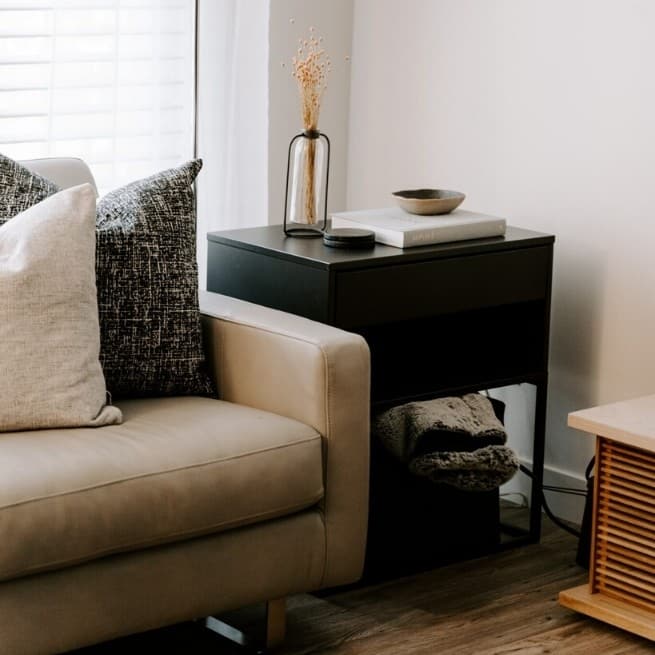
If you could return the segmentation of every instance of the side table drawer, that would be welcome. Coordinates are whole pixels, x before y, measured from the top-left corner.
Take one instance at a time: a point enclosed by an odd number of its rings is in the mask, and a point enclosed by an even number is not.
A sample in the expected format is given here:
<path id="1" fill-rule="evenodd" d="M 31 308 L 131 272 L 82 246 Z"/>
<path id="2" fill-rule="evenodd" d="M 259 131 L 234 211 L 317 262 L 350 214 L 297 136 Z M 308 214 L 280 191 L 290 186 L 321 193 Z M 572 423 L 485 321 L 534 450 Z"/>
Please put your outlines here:
<path id="1" fill-rule="evenodd" d="M 329 290 L 327 272 L 312 267 L 216 242 L 209 241 L 208 246 L 207 279 L 207 290 L 299 315 L 316 321 L 329 322 L 328 303 Z"/>
<path id="2" fill-rule="evenodd" d="M 401 265 L 338 273 L 336 281 L 336 325 L 345 328 L 394 322 L 499 305 L 532 301 L 546 298 L 550 281 L 552 253 L 552 247 L 534 247 L 509 251 L 472 256 L 451 258 Z"/>

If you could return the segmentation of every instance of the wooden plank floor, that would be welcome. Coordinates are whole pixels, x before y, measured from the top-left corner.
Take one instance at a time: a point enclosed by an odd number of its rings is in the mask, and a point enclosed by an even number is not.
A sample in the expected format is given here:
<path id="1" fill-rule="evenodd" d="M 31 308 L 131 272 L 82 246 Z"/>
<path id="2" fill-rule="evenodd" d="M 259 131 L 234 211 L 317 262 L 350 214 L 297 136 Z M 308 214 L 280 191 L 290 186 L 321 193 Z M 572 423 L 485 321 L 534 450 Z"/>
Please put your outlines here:
<path id="1" fill-rule="evenodd" d="M 320 653 L 332 655 L 389 655 L 441 653 L 456 655 L 490 655 L 593 654 L 654 653 L 655 647 L 652 643 L 561 608 L 556 601 L 558 591 L 584 582 L 588 574 L 574 563 L 577 542 L 574 538 L 554 526 L 546 518 L 542 543 L 467 562 L 460 563 L 409 578 L 322 599 L 306 596 L 291 601 L 288 645 L 279 652 L 285 655 Z"/>
<path id="2" fill-rule="evenodd" d="M 459 563 L 408 578 L 322 597 L 303 595 L 289 600 L 287 643 L 275 653 L 279 655 L 402 655 L 406 654 L 493 655 L 607 655 L 655 653 L 655 644 L 561 608 L 556 601 L 558 591 L 585 582 L 586 572 L 574 564 L 576 540 L 544 519 L 544 535 L 541 543 L 466 562 Z M 230 655 L 240 652 L 217 637 L 199 633 L 196 627 L 181 626 L 170 630 L 120 641 L 103 647 L 85 650 L 83 655 L 106 655 L 129 652 L 154 652 Z"/>

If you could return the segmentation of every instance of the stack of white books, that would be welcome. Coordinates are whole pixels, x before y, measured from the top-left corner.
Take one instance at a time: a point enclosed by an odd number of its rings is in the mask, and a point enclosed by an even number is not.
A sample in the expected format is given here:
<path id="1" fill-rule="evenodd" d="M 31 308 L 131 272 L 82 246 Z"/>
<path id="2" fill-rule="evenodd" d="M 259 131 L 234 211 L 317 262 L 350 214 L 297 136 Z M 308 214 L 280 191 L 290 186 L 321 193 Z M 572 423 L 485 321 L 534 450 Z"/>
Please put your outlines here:
<path id="1" fill-rule="evenodd" d="M 410 214 L 398 207 L 335 213 L 331 215 L 333 228 L 354 228 L 367 229 L 374 232 L 378 243 L 403 248 L 483 238 L 504 236 L 506 229 L 506 220 L 500 218 L 464 210 L 457 209 L 449 214 L 433 216 L 423 216 Z"/>

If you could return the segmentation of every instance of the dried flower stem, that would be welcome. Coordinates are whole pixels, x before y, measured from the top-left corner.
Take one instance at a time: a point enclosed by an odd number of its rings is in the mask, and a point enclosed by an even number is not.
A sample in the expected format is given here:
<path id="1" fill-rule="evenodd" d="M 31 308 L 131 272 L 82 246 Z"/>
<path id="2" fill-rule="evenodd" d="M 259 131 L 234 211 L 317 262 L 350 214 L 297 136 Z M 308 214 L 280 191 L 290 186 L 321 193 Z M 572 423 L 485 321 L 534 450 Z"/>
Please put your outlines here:
<path id="1" fill-rule="evenodd" d="M 292 57 L 293 75 L 298 84 L 301 104 L 301 116 L 304 130 L 316 131 L 320 112 L 322 96 L 327 87 L 327 77 L 332 68 L 329 58 L 322 47 L 322 37 L 315 37 L 315 29 L 311 26 L 309 39 L 300 39 L 296 57 Z M 315 173 L 316 155 L 316 139 L 311 139 L 306 143 L 303 192 L 304 219 L 309 223 L 316 223 Z"/>
<path id="2" fill-rule="evenodd" d="M 314 224 L 317 222 L 317 216 L 315 184 L 315 162 L 316 140 L 311 138 L 306 145 L 305 156 L 304 181 L 304 214 L 308 224 Z"/>

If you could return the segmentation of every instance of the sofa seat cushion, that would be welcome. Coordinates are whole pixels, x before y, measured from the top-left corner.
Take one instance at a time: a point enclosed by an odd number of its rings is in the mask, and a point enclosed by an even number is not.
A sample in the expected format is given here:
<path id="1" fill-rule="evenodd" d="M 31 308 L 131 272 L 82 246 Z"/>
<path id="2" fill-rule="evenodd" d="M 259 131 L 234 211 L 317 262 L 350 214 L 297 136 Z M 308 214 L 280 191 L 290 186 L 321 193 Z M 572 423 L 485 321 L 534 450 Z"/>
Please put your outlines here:
<path id="1" fill-rule="evenodd" d="M 323 495 L 321 436 L 313 429 L 294 420 L 239 405 L 202 397 L 178 397 L 122 401 L 124 424 L 115 426 L 6 433 L 0 436 L 0 581 L 44 570 L 61 568 L 111 554 L 191 538 L 292 513 L 315 504 Z"/>

